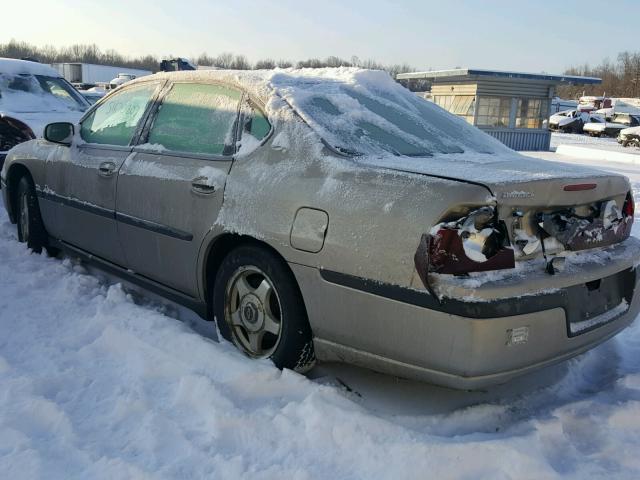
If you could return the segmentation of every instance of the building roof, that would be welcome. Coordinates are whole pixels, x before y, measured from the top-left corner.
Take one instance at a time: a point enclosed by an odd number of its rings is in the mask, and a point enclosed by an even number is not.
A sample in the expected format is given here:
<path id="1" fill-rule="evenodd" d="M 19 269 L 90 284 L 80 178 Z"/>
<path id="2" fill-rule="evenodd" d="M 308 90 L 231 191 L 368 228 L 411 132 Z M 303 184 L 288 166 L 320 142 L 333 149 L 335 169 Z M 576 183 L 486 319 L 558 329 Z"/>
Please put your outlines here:
<path id="1" fill-rule="evenodd" d="M 602 83 L 601 78 L 565 75 L 546 74 L 542 73 L 538 74 L 532 73 L 477 69 L 463 68 L 458 69 L 404 73 L 397 76 L 397 80 L 402 80 L 423 79 L 433 81 L 443 80 L 448 82 L 459 80 L 479 79 L 483 77 L 489 77 L 507 80 L 518 80 L 537 81 L 561 84 L 561 83 L 576 84 L 598 84 Z"/>

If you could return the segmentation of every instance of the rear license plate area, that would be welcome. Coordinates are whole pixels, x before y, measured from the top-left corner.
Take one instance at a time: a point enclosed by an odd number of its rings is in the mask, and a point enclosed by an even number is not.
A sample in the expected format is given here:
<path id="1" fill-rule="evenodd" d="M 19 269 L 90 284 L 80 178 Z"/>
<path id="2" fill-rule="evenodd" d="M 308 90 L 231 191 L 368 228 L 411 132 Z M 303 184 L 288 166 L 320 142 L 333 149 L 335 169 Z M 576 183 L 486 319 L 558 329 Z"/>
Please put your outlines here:
<path id="1" fill-rule="evenodd" d="M 629 269 L 614 275 L 569 288 L 566 307 L 567 327 L 568 336 L 572 337 L 586 333 L 614 320 L 626 312 L 631 302 L 636 275 L 634 269 Z"/>

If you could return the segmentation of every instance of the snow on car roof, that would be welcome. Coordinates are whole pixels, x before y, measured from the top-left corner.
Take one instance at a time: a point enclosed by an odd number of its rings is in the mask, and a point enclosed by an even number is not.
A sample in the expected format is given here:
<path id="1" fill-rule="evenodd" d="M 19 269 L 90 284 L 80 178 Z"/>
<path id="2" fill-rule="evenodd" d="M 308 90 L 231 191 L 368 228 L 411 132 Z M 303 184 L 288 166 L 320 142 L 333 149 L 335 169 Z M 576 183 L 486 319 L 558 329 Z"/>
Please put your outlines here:
<path id="1" fill-rule="evenodd" d="M 419 98 L 396 82 L 385 72 L 355 68 L 342 67 L 315 69 L 285 69 L 246 71 L 233 71 L 227 70 L 170 72 L 158 74 L 134 82 L 148 81 L 154 78 L 166 78 L 175 81 L 218 81 L 238 85 L 265 102 L 270 117 L 276 117 L 288 104 L 317 132 L 328 145 L 344 153 L 371 155 L 390 153 L 395 155 L 422 156 L 462 152 L 497 153 L 507 149 L 501 143 L 436 105 Z"/>
<path id="2" fill-rule="evenodd" d="M 6 58 L 0 57 L 0 73 L 16 75 L 21 74 L 26 74 L 47 76 L 54 77 L 61 77 L 60 73 L 51 67 L 37 62 Z"/>

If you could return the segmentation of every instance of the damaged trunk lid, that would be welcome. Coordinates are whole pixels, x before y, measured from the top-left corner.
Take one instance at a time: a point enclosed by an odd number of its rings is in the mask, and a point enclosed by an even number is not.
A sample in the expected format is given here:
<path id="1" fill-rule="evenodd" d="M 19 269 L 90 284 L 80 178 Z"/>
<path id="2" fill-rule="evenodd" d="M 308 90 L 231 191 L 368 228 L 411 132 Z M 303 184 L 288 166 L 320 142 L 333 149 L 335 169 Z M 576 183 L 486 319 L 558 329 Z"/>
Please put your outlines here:
<path id="1" fill-rule="evenodd" d="M 575 251 L 605 246 L 620 242 L 629 236 L 633 220 L 633 201 L 631 197 L 629 181 L 626 177 L 590 168 L 532 158 L 513 152 L 499 154 L 455 154 L 426 158 L 401 158 L 379 166 L 482 185 L 490 192 L 494 199 L 499 219 L 504 222 L 516 257 L 523 259 L 566 251 Z"/>

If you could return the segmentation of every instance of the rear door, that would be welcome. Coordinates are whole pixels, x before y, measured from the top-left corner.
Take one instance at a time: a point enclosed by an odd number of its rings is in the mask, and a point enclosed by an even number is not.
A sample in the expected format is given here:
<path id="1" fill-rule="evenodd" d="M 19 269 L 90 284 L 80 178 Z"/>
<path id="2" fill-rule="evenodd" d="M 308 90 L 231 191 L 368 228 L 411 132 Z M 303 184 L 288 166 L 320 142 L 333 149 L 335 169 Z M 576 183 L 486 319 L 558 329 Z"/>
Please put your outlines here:
<path id="1" fill-rule="evenodd" d="M 167 88 L 154 112 L 150 116 L 138 146 L 120 169 L 116 206 L 119 237 L 124 248 L 128 266 L 135 272 L 192 296 L 197 296 L 197 282 L 196 267 L 199 250 L 205 235 L 216 221 L 222 206 L 226 178 L 231 166 L 236 145 L 238 113 L 242 92 L 220 84 L 174 83 Z"/>
<path id="2" fill-rule="evenodd" d="M 146 82 L 131 86 L 115 93 L 94 109 L 81 121 L 79 136 L 70 147 L 58 147 L 53 158 L 47 160 L 47 189 L 41 194 L 53 205 L 52 234 L 68 243 L 119 265 L 124 265 L 124 255 L 118 238 L 115 216 L 117 173 L 132 150 L 131 144 L 142 126 L 144 118 L 148 113 L 154 97 L 159 91 L 160 82 Z"/>

